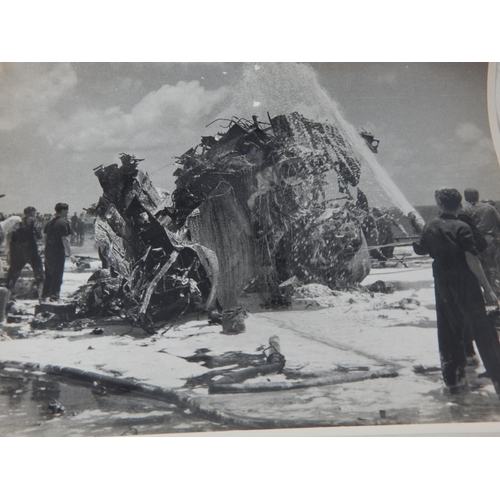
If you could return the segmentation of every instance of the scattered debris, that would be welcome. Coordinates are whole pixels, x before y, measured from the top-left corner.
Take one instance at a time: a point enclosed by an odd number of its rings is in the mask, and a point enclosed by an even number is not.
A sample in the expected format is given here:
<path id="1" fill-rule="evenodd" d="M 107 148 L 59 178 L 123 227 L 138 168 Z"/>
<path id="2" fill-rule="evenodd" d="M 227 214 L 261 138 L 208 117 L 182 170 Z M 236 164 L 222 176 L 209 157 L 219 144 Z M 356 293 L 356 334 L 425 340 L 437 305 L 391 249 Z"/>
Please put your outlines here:
<path id="1" fill-rule="evenodd" d="M 7 305 L 7 309 L 6 309 L 9 314 L 17 316 L 27 316 L 30 314 L 28 310 L 22 305 L 21 304 L 14 301 L 10 301 Z"/>
<path id="2" fill-rule="evenodd" d="M 373 134 L 363 129 L 362 128 L 360 133 L 361 137 L 365 140 L 368 146 L 372 152 L 376 153 L 378 152 L 378 148 L 380 141 L 375 139 Z"/>
<path id="3" fill-rule="evenodd" d="M 437 366 L 432 366 L 414 365 L 413 367 L 413 371 L 418 374 L 422 374 L 434 372 L 440 372 L 441 368 Z"/>
<path id="4" fill-rule="evenodd" d="M 96 395 L 101 396 L 107 396 L 107 390 L 105 386 L 100 384 L 96 382 L 94 382 L 93 385 L 91 392 Z"/>
<path id="5" fill-rule="evenodd" d="M 265 361 L 265 357 L 261 354 L 253 354 L 243 353 L 240 351 L 231 351 L 218 356 L 210 355 L 208 349 L 198 349 L 196 354 L 182 358 L 189 362 L 197 362 L 202 363 L 202 366 L 212 369 L 227 366 L 232 366 L 236 365 L 240 368 L 251 366 L 255 366 Z"/>
<path id="6" fill-rule="evenodd" d="M 275 335 L 269 338 L 269 347 L 265 348 L 263 352 L 266 357 L 267 363 L 271 364 L 276 363 L 280 363 L 280 368 L 277 373 L 279 374 L 282 373 L 286 362 L 285 358 L 281 352 L 280 341 L 279 337 Z"/>
<path id="7" fill-rule="evenodd" d="M 345 373 L 353 371 L 368 371 L 371 369 L 367 366 L 357 366 L 347 367 L 342 365 L 338 365 L 335 370 L 341 372 Z"/>
<path id="8" fill-rule="evenodd" d="M 11 315 L 9 314 L 6 319 L 6 322 L 9 324 L 18 324 L 22 323 L 25 319 L 23 316 Z"/>
<path id="9" fill-rule="evenodd" d="M 81 272 L 85 272 L 92 267 L 91 266 L 90 261 L 95 260 L 91 257 L 85 256 L 72 256 L 72 261 L 75 265 L 77 269 L 77 271 Z"/>
<path id="10" fill-rule="evenodd" d="M 394 370 L 384 370 L 374 372 L 364 373 L 337 373 L 327 376 L 312 378 L 301 380 L 286 380 L 277 382 L 261 381 L 242 383 L 220 383 L 220 380 L 209 386 L 209 393 L 240 393 L 287 390 L 294 389 L 346 383 L 379 378 L 395 377 L 398 376 L 398 372 Z"/>
<path id="11" fill-rule="evenodd" d="M 233 310 L 226 310 L 222 312 L 221 323 L 223 328 L 222 333 L 229 334 L 237 334 L 245 332 L 245 320 L 248 316 L 248 312 L 241 307 Z"/>
<path id="12" fill-rule="evenodd" d="M 257 377 L 261 375 L 266 375 L 272 373 L 277 373 L 281 367 L 281 362 L 266 363 L 261 365 L 248 368 L 241 370 L 235 371 L 224 376 L 215 382 L 212 382 L 209 386 L 209 394 L 232 392 L 241 392 L 240 390 L 233 391 L 233 388 L 240 383 L 251 378 Z"/>
<path id="13" fill-rule="evenodd" d="M 74 331 L 80 331 L 86 328 L 92 327 L 94 325 L 94 321 L 90 320 L 86 318 L 81 318 L 83 319 L 78 319 L 68 324 L 68 328 L 70 328 Z"/>
<path id="14" fill-rule="evenodd" d="M 134 427 L 130 427 L 130 428 L 122 433 L 121 436 L 134 435 L 138 435 L 139 433 L 138 429 Z"/>
<path id="15" fill-rule="evenodd" d="M 58 314 L 52 312 L 44 311 L 46 312 L 41 312 L 35 315 L 34 319 L 30 323 L 31 327 L 35 329 L 55 329 L 61 324 L 61 320 Z"/>
<path id="16" fill-rule="evenodd" d="M 64 406 L 60 404 L 57 400 L 53 399 L 48 405 L 48 409 L 52 411 L 52 413 L 57 414 L 62 414 L 65 410 Z"/>
<path id="17" fill-rule="evenodd" d="M 248 379 L 257 377 L 263 375 L 274 373 L 281 374 L 286 362 L 284 355 L 281 353 L 280 340 L 277 335 L 269 337 L 269 346 L 263 350 L 266 362 L 241 370 L 232 371 L 209 385 L 209 393 L 232 392 L 231 390 L 225 391 L 224 386 L 240 383 Z"/>
<path id="18" fill-rule="evenodd" d="M 394 304 L 389 305 L 388 307 L 394 309 L 413 310 L 419 307 L 421 303 L 417 300 L 412 298 L 403 298 L 398 302 Z"/>
<path id="19" fill-rule="evenodd" d="M 301 286 L 295 289 L 294 294 L 294 298 L 315 298 L 329 296 L 337 296 L 339 293 L 335 291 L 324 285 L 314 283 Z"/>
<path id="20" fill-rule="evenodd" d="M 10 292 L 7 288 L 1 287 L 0 288 L 0 323 L 4 322 L 5 320 L 6 310 L 8 301 L 10 296 Z"/>
<path id="21" fill-rule="evenodd" d="M 208 318 L 208 323 L 211 324 L 222 324 L 222 313 L 219 312 L 215 310 L 211 310 L 213 311 L 209 311 Z"/>
<path id="22" fill-rule="evenodd" d="M 35 306 L 35 316 L 37 316 L 41 313 L 55 313 L 62 322 L 66 322 L 74 320 L 76 315 L 76 303 L 42 303 Z"/>
<path id="23" fill-rule="evenodd" d="M 395 289 L 394 285 L 390 284 L 386 284 L 385 282 L 381 280 L 377 280 L 372 284 L 366 287 L 369 292 L 372 292 L 388 294 L 394 293 Z"/>

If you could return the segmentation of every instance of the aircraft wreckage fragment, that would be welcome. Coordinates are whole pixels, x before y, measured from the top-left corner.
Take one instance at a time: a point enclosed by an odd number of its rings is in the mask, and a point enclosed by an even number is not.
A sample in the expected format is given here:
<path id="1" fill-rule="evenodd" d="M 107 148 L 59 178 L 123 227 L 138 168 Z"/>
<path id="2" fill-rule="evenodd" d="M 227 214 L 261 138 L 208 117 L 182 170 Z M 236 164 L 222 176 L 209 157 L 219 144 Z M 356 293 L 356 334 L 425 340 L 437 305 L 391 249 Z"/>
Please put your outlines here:
<path id="1" fill-rule="evenodd" d="M 253 279 L 255 289 L 271 297 L 280 297 L 279 284 L 296 275 L 303 283 L 322 283 L 332 288 L 359 283 L 370 271 L 370 259 L 359 221 L 359 200 L 366 200 L 366 196 L 357 187 L 361 171 L 359 162 L 338 128 L 332 125 L 313 122 L 296 113 L 269 118 L 268 124 L 240 119 L 228 120 L 227 132 L 216 137 L 203 137 L 200 145 L 188 151 L 178 159 L 179 167 L 174 174 L 177 178 L 176 189 L 172 195 L 173 206 L 163 209 L 176 228 L 187 228 L 193 240 L 215 251 L 219 259 L 220 277 L 217 296 L 223 308 L 235 306 L 243 288 Z M 329 176 L 335 179 L 337 198 L 326 200 L 326 189 L 329 183 Z"/>
<path id="2" fill-rule="evenodd" d="M 95 227 L 95 238 L 103 268 L 92 275 L 88 283 L 77 292 L 75 297 L 82 314 L 93 316 L 117 315 L 128 319 L 141 326 L 148 332 L 153 333 L 155 322 L 172 318 L 202 303 L 208 309 L 215 308 L 215 295 L 217 287 L 218 265 L 214 252 L 195 243 L 187 242 L 180 243 L 178 238 L 155 216 L 168 200 L 168 194 L 159 190 L 153 186 L 147 174 L 138 169 L 139 160 L 130 155 L 121 154 L 122 165 L 95 168 L 95 173 L 103 189 L 103 194 L 96 206 L 89 210 L 96 216 Z"/>
<path id="3" fill-rule="evenodd" d="M 333 288 L 359 283 L 370 271 L 370 257 L 359 221 L 360 207 L 367 198 L 357 186 L 360 178 L 360 164 L 339 129 L 333 125 L 313 122 L 296 113 L 269 118 L 268 124 L 242 119 L 227 120 L 227 132 L 201 138 L 201 144 L 191 149 L 177 159 L 176 188 L 171 196 L 153 186 L 147 174 L 138 169 L 140 160 L 129 154 L 121 154 L 122 165 L 101 166 L 94 169 L 104 193 L 92 211 L 95 216 L 96 241 L 105 270 L 97 272 L 77 294 L 80 310 L 91 315 L 118 315 L 128 318 L 152 333 L 154 322 L 173 319 L 190 310 L 223 311 L 234 315 L 241 292 L 250 285 L 270 304 L 283 304 L 288 300 L 279 285 L 294 276 L 303 283 L 321 283 Z M 333 175 L 339 196 L 335 199 L 326 200 L 325 189 Z"/>

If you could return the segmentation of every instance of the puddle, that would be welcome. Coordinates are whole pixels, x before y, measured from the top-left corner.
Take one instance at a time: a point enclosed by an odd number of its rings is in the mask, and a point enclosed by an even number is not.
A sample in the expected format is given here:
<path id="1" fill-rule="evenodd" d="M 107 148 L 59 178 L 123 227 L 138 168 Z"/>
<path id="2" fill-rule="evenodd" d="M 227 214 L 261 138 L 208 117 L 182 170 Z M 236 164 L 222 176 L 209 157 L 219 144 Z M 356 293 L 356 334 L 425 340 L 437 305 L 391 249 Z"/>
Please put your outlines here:
<path id="1" fill-rule="evenodd" d="M 10 370 L 0 371 L 0 436 L 106 436 L 139 435 L 166 433 L 229 430 L 229 427 L 202 419 L 188 411 L 168 403 L 138 396 L 126 391 L 48 375 L 38 376 Z"/>

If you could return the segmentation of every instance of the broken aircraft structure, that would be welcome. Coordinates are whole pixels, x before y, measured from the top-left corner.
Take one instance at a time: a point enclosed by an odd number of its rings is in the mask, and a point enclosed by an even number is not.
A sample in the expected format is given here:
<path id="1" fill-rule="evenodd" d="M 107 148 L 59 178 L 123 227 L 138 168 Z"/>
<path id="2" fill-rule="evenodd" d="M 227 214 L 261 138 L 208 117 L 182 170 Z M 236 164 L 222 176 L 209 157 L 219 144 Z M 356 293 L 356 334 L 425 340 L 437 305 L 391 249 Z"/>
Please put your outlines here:
<path id="1" fill-rule="evenodd" d="M 269 118 L 269 122 L 233 118 L 225 121 L 226 131 L 215 136 L 202 137 L 201 143 L 177 158 L 176 187 L 170 198 L 152 185 L 148 176 L 138 168 L 140 160 L 129 154 L 121 154 L 122 164 L 94 169 L 104 193 L 92 212 L 96 216 L 95 235 L 104 270 L 98 271 L 78 294 L 80 309 L 90 314 L 110 314 L 124 316 L 152 332 L 154 322 L 170 319 L 192 309 L 237 311 L 240 294 L 250 286 L 269 304 L 285 304 L 287 299 L 279 285 L 294 277 L 302 283 L 320 283 L 335 289 L 360 283 L 370 270 L 370 256 L 359 220 L 368 208 L 365 195 L 358 187 L 361 172 L 360 163 L 340 130 L 333 124 L 313 122 L 297 113 Z"/>

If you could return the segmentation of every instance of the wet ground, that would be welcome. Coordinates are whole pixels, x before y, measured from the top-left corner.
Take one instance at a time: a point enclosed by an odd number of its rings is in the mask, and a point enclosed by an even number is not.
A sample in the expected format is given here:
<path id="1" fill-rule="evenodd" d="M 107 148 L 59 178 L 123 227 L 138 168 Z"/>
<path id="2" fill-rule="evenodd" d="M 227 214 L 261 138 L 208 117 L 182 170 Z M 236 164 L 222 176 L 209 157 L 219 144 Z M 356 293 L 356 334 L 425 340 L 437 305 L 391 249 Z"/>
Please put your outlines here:
<path id="1" fill-rule="evenodd" d="M 500 422 L 500 403 L 489 380 L 477 376 L 485 367 L 467 370 L 471 391 L 461 395 L 451 395 L 443 388 L 437 344 L 432 278 L 429 262 L 402 269 L 375 269 L 370 279 L 387 281 L 395 287 L 392 294 L 348 292 L 298 299 L 290 310 L 268 311 L 261 308 L 259 298 L 251 294 L 242 298 L 242 303 L 251 313 L 246 322 L 247 334 L 235 336 L 222 335 L 218 326 L 192 318 L 174 328 L 150 338 L 130 327 L 112 323 L 104 325 L 102 335 L 92 335 L 92 329 L 33 330 L 24 325 L 5 325 L 0 359 L 11 367 L 21 362 L 41 366 L 66 366 L 100 375 L 131 378 L 159 388 L 178 391 L 206 415 L 242 428 L 347 427 L 449 423 Z M 37 372 L 31 374 L 10 368 L 0 372 L 0 436 L 106 436 L 187 433 L 232 429 L 170 404 L 139 395 Z M 209 394 L 208 383 L 228 370 L 239 369 L 262 361 L 262 350 L 272 335 L 279 335 L 286 362 L 284 372 L 250 380 L 249 384 L 284 383 L 294 380 L 308 380 L 337 373 L 339 368 L 362 371 L 390 368 L 397 370 L 399 376 L 289 390 L 225 394 Z M 69 264 L 62 290 L 65 299 L 87 280 L 92 269 L 77 270 Z M 32 311 L 35 301 L 18 301 Z M 91 265 L 99 267 L 99 262 L 94 260 Z"/>
<path id="2" fill-rule="evenodd" d="M 174 405 L 128 393 L 124 391 L 44 374 L 31 375 L 16 369 L 0 370 L 0 436 L 115 436 L 229 430 L 229 427 L 205 420 Z"/>

